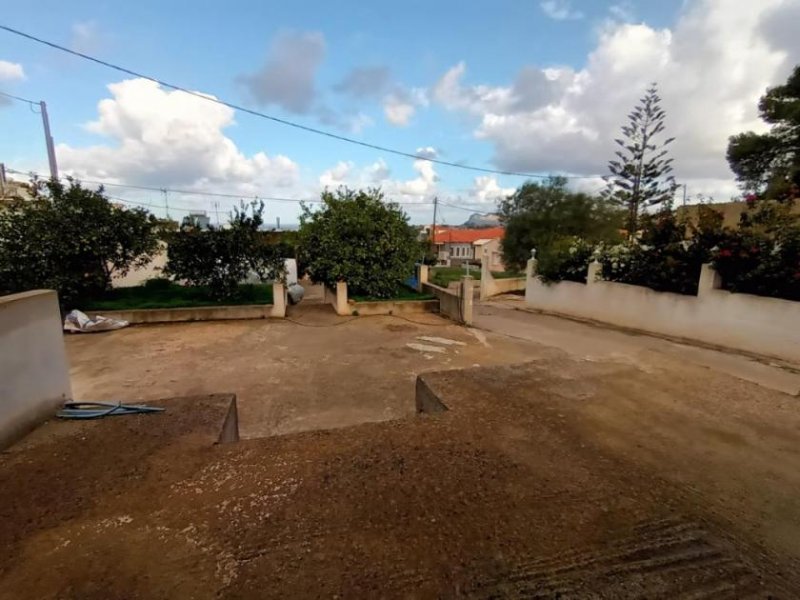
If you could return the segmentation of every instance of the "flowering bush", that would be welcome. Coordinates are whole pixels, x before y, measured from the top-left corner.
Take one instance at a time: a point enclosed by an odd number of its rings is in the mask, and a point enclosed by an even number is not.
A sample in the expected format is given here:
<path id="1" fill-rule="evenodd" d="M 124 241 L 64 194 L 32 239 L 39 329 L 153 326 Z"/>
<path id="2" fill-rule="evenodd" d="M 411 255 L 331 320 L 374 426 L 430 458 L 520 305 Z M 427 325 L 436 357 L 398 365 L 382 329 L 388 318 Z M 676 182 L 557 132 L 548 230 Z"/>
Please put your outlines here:
<path id="1" fill-rule="evenodd" d="M 792 212 L 791 204 L 762 200 L 753 202 L 749 211 L 743 214 L 738 229 L 728 233 L 713 250 L 712 256 L 713 264 L 721 276 L 724 288 L 731 291 L 800 301 L 800 216 Z"/>
<path id="2" fill-rule="evenodd" d="M 538 267 L 538 275 L 543 282 L 554 282 L 563 280 L 586 283 L 587 278 L 588 266 L 594 251 L 593 245 L 578 237 L 565 237 L 555 241 L 548 250 L 540 257 Z"/>
<path id="3" fill-rule="evenodd" d="M 697 226 L 681 220 L 671 211 L 663 211 L 657 214 L 645 216 L 639 236 L 635 239 L 619 245 L 598 249 L 596 256 L 603 266 L 602 275 L 606 280 L 648 287 L 655 290 L 691 295 L 696 295 L 701 265 L 710 259 L 711 249 L 718 241 L 722 233 L 722 215 L 702 205 Z"/>

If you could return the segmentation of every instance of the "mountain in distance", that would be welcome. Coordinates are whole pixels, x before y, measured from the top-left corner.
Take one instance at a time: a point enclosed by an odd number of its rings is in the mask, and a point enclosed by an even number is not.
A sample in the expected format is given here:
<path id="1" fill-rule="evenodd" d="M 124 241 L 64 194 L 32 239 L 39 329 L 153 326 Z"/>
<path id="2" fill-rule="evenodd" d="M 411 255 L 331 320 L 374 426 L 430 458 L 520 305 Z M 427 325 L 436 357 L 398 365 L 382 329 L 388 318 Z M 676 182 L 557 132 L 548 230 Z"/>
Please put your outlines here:
<path id="1" fill-rule="evenodd" d="M 466 228 L 485 228 L 496 227 L 500 225 L 500 219 L 499 215 L 491 214 L 473 213 L 469 218 L 462 226 Z"/>

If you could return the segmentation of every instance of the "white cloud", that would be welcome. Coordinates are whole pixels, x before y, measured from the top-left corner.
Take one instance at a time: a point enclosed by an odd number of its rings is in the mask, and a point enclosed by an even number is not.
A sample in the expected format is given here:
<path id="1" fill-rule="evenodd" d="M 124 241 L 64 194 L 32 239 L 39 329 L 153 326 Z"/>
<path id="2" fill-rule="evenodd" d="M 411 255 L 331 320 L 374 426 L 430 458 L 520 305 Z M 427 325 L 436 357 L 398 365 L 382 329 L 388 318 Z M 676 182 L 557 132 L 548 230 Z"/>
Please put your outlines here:
<path id="1" fill-rule="evenodd" d="M 318 32 L 287 32 L 279 34 L 272 43 L 266 62 L 256 73 L 238 78 L 249 91 L 253 98 L 261 105 L 275 104 L 293 113 L 304 114 L 310 112 L 315 103 L 317 92 L 315 84 L 316 73 L 325 56 L 326 49 L 323 35 Z"/>
<path id="2" fill-rule="evenodd" d="M 623 0 L 623 1 L 613 4 L 609 8 L 609 13 L 613 19 L 624 22 L 630 22 L 634 20 L 634 9 L 632 3 L 628 0 Z"/>
<path id="3" fill-rule="evenodd" d="M 24 70 L 21 64 L 4 60 L 0 60 L 0 81 L 7 82 L 25 80 L 25 75 Z"/>
<path id="4" fill-rule="evenodd" d="M 606 173 L 607 162 L 613 155 L 613 141 L 625 119 L 650 82 L 658 81 L 667 115 L 667 133 L 678 137 L 672 148 L 677 178 L 682 181 L 697 182 L 698 186 L 717 181 L 717 197 L 723 197 L 731 188 L 732 178 L 725 159 L 728 136 L 739 132 L 764 127 L 758 118 L 757 100 L 768 86 L 781 83 L 787 75 L 795 38 L 791 35 L 767 37 L 762 29 L 787 22 L 781 31 L 787 32 L 800 0 L 766 0 L 756 3 L 744 3 L 737 0 L 701 0 L 687 6 L 672 29 L 658 29 L 642 24 L 607 22 L 584 67 L 576 72 L 562 68 L 550 70 L 530 67 L 508 86 L 462 85 L 466 68 L 462 62 L 446 72 L 432 90 L 433 99 L 449 110 L 462 112 L 476 119 L 475 136 L 494 145 L 496 165 L 502 169 L 533 172 Z"/>
<path id="5" fill-rule="evenodd" d="M 86 147 L 75 147 L 61 143 L 57 148 L 59 163 L 64 172 L 81 178 L 123 183 L 215 190 L 251 196 L 275 188 L 289 188 L 298 182 L 298 165 L 283 155 L 268 156 L 263 151 L 246 157 L 224 133 L 224 129 L 234 123 L 234 110 L 178 91 L 166 91 L 153 82 L 141 79 L 131 79 L 108 85 L 111 97 L 98 102 L 98 119 L 85 125 L 87 130 L 108 139 L 107 143 Z"/>
<path id="6" fill-rule="evenodd" d="M 354 163 L 350 161 L 341 161 L 333 167 L 324 171 L 319 178 L 320 186 L 324 188 L 327 187 L 336 188 L 347 183 L 348 179 L 354 167 Z"/>
<path id="7" fill-rule="evenodd" d="M 540 7 L 547 16 L 555 20 L 573 20 L 582 19 L 584 16 L 582 12 L 572 9 L 570 0 L 544 0 L 540 2 Z"/>
<path id="8" fill-rule="evenodd" d="M 514 193 L 515 188 L 504 188 L 499 185 L 496 178 L 492 176 L 479 176 L 474 178 L 473 186 L 469 193 L 470 198 L 474 199 L 477 203 L 495 203 Z"/>
<path id="9" fill-rule="evenodd" d="M 434 159 L 438 157 L 438 151 L 434 147 L 430 146 L 420 147 L 416 149 L 415 154 L 417 156 L 428 159 Z"/>
<path id="10" fill-rule="evenodd" d="M 393 125 L 398 126 L 406 126 L 408 125 L 416 110 L 413 104 L 400 98 L 394 94 L 389 94 L 384 100 L 383 108 L 386 119 Z"/>

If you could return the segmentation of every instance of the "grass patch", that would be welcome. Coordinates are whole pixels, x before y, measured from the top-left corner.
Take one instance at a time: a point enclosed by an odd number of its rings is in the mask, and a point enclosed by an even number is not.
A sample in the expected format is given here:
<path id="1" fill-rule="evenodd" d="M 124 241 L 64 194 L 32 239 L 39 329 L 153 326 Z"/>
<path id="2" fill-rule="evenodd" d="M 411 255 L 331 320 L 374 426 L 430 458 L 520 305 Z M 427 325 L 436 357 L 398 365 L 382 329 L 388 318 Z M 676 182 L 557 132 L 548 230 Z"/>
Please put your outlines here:
<path id="1" fill-rule="evenodd" d="M 526 273 L 518 271 L 494 272 L 493 270 L 492 275 L 495 279 L 500 279 L 515 278 L 524 277 Z"/>
<path id="2" fill-rule="evenodd" d="M 432 267 L 429 273 L 429 282 L 441 287 L 448 287 L 449 284 L 456 281 L 460 281 L 462 277 L 466 274 L 464 267 Z M 470 275 L 478 281 L 481 277 L 481 270 L 479 266 L 472 266 L 470 269 Z"/>
<path id="3" fill-rule="evenodd" d="M 239 286 L 236 297 L 220 301 L 211 298 L 206 287 L 183 286 L 169 282 L 165 282 L 158 285 L 146 285 L 113 289 L 106 292 L 102 297 L 88 301 L 83 309 L 93 311 L 139 309 L 172 308 L 257 304 L 273 304 L 272 284 L 243 284 Z"/>
<path id="4" fill-rule="evenodd" d="M 382 298 L 360 295 L 355 295 L 351 296 L 351 299 L 356 302 L 398 301 L 413 301 L 432 300 L 436 298 L 433 295 L 420 293 L 415 290 L 404 285 L 399 285 L 395 292 L 390 298 Z"/>
<path id="5" fill-rule="evenodd" d="M 464 267 L 434 267 L 430 269 L 429 281 L 435 285 L 442 287 L 447 287 L 451 282 L 459 281 L 466 273 Z M 524 276 L 524 273 L 516 271 L 497 272 L 493 271 L 492 276 L 496 279 L 502 279 L 520 277 Z M 470 268 L 470 275 L 476 280 L 481 280 L 481 269 L 478 265 Z"/>

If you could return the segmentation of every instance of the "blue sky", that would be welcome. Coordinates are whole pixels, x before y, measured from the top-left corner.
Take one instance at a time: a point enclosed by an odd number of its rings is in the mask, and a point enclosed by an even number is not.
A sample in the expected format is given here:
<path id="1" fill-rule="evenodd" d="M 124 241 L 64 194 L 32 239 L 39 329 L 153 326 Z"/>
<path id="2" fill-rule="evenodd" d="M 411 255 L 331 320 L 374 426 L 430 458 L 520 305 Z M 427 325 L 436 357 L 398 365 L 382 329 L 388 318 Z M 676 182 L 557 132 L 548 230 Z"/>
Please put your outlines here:
<path id="1" fill-rule="evenodd" d="M 721 168 L 719 153 L 728 135 L 757 124 L 753 101 L 784 72 L 795 48 L 776 48 L 765 41 L 764 24 L 781 20 L 775 11 L 795 10 L 795 0 L 766 0 L 761 7 L 741 7 L 733 0 L 606 2 L 580 0 L 370 3 L 52 2 L 5 5 L 0 23 L 156 77 L 297 122 L 406 151 L 430 149 L 445 160 L 538 173 L 561 172 L 587 176 L 604 171 L 608 143 L 649 80 L 660 80 L 672 123 L 687 140 L 682 176 L 702 193 L 733 193 L 730 175 Z M 412 161 L 308 134 L 244 114 L 208 114 L 201 100 L 167 109 L 169 91 L 130 86 L 113 93 L 107 86 L 132 78 L 0 31 L 0 90 L 48 103 L 61 169 L 84 178 L 125 183 L 298 198 L 315 197 L 323 185 L 380 183 L 391 198 L 407 203 L 413 221 L 426 222 L 432 195 L 479 211 L 490 210 L 497 197 L 523 182 L 508 175 L 476 181 L 476 173 Z M 46 161 L 38 117 L 23 103 L 5 103 L 0 106 L 0 160 L 17 169 L 45 171 Z M 752 82 L 715 101 L 739 116 L 716 124 L 701 135 L 705 153 L 699 151 L 683 115 L 693 124 L 707 122 L 713 107 L 700 98 L 692 105 L 686 97 L 704 90 L 679 83 L 676 73 L 707 73 L 709 87 L 724 85 L 729 62 L 752 74 Z M 735 30 L 741 44 L 749 40 L 753 51 L 743 57 L 724 39 Z M 292 221 L 298 209 L 289 203 L 276 204 L 267 211 Z M 155 202 L 151 195 L 118 188 L 113 193 L 130 200 Z M 179 197 L 172 203 L 210 208 L 211 199 Z M 446 208 L 444 218 L 457 222 L 469 213 Z M 105 119 L 99 117 L 98 102 L 107 102 Z M 586 179 L 575 184 L 595 186 L 603 181 Z M 753 22 L 743 39 L 741 23 Z M 692 40 L 699 26 L 706 36 Z"/>

